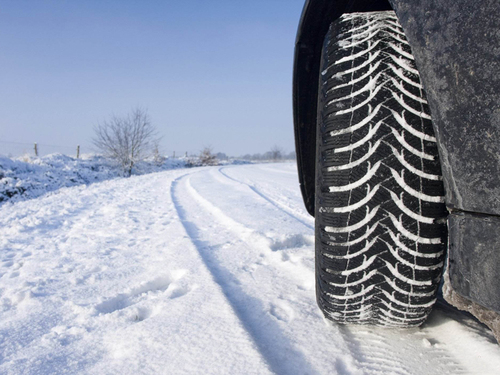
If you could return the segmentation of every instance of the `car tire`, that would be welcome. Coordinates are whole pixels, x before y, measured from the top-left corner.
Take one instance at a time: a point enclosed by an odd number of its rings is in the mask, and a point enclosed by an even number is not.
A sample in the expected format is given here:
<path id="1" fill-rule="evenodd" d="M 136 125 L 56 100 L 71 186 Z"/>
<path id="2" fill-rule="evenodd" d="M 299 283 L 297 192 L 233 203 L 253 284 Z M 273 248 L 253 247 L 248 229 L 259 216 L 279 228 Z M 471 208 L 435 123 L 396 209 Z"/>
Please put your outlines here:
<path id="1" fill-rule="evenodd" d="M 429 109 L 408 42 L 394 12 L 348 13 L 331 24 L 323 45 L 318 102 L 316 189 L 315 215 L 316 221 L 316 287 L 318 303 L 326 318 L 338 322 L 404 327 L 418 326 L 426 319 L 435 301 L 447 244 L 446 210 L 438 151 Z"/>

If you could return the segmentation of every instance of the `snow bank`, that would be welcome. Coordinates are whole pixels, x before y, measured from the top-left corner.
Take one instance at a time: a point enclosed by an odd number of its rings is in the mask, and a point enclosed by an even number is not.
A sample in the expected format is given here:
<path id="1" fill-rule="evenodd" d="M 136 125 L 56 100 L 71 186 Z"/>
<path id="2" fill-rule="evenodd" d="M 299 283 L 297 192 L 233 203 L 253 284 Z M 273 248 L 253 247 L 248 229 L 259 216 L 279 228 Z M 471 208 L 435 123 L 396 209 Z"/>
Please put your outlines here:
<path id="1" fill-rule="evenodd" d="M 11 159 L 0 155 L 0 206 L 7 201 L 17 201 L 35 198 L 64 187 L 68 187 L 80 185 L 85 185 L 124 176 L 121 167 L 110 160 L 98 155 L 88 154 L 76 159 L 62 154 L 57 153 L 39 157 L 24 156 L 15 159 Z M 133 169 L 133 175 L 140 175 L 180 168 L 198 167 L 205 165 L 196 157 L 182 157 L 177 159 L 165 158 L 161 163 L 151 158 L 136 164 Z M 251 162 L 231 159 L 222 161 L 216 160 L 216 165 L 247 164 Z"/>
<path id="2" fill-rule="evenodd" d="M 26 157 L 15 159 L 0 156 L 0 205 L 8 200 L 16 201 L 38 197 L 44 194 L 61 188 L 93 183 L 123 176 L 120 166 L 100 156 L 94 155 L 84 155 L 80 160 L 61 154 L 52 154 L 42 157 Z M 187 162 L 183 159 L 166 159 L 163 163 L 157 164 L 152 159 L 139 163 L 134 167 L 133 174 L 137 175 L 185 167 Z"/>

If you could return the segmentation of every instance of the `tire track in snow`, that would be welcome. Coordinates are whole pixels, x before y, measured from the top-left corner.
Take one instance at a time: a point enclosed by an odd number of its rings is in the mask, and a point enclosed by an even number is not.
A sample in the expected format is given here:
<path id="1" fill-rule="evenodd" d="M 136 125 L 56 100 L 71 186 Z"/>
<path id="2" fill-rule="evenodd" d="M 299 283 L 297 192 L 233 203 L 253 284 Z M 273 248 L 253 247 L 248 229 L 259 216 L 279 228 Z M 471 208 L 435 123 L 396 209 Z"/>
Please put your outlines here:
<path id="1" fill-rule="evenodd" d="M 342 325 L 340 328 L 352 352 L 363 369 L 364 374 L 389 374 L 399 375 L 435 373 L 452 375 L 459 374 L 466 374 L 467 372 L 457 359 L 449 352 L 445 346 L 440 345 L 438 341 L 429 337 L 424 328 L 402 329 L 391 329 L 367 326 L 356 326 Z"/>
<path id="2" fill-rule="evenodd" d="M 309 224 L 295 214 L 290 212 L 288 209 L 284 208 L 282 204 L 272 199 L 263 193 L 254 186 L 250 184 L 241 181 L 230 176 L 223 171 L 224 167 L 217 169 L 223 176 L 230 180 L 245 186 L 249 187 L 253 192 L 261 197 L 287 215 L 298 221 L 308 228 L 310 229 L 314 229 L 314 225 Z"/>
<path id="3" fill-rule="evenodd" d="M 284 336 L 279 326 L 275 321 L 268 319 L 262 314 L 265 310 L 261 302 L 255 298 L 245 293 L 237 278 L 219 262 L 214 252 L 215 248 L 202 239 L 201 228 L 195 224 L 191 215 L 181 202 L 179 191 L 179 185 L 185 178 L 187 187 L 188 176 L 182 176 L 173 181 L 170 189 L 172 200 L 181 222 L 207 268 L 212 275 L 214 280 L 220 287 L 233 310 L 253 340 L 259 352 L 274 373 L 279 374 L 294 374 L 299 368 L 302 373 L 312 374 L 317 372 L 307 360 L 302 352 L 296 350 L 289 342 L 288 338 Z M 284 345 L 276 346 L 276 342 L 284 343 Z"/>
<path id="4" fill-rule="evenodd" d="M 190 182 L 190 177 L 186 182 L 186 189 L 195 201 L 218 220 L 220 224 L 227 228 L 241 241 L 246 244 L 253 244 L 247 246 L 255 252 L 266 253 L 267 259 L 273 262 L 276 266 L 289 269 L 291 275 L 302 275 L 311 272 L 304 267 L 296 265 L 290 265 L 284 261 L 283 256 L 276 251 L 291 247 L 286 245 L 288 241 L 297 243 L 297 247 L 305 245 L 303 244 L 313 245 L 313 243 L 308 243 L 308 237 L 301 235 L 297 235 L 282 241 L 278 241 L 250 228 L 226 215 L 222 210 L 206 199 L 196 190 L 193 187 Z M 296 282 L 300 283 L 304 280 L 302 277 L 298 277 Z M 304 285 L 303 289 L 310 289 L 308 285 Z M 311 281 L 314 275 L 311 273 Z"/>
<path id="5" fill-rule="evenodd" d="M 241 303 L 243 319 L 249 319 L 250 327 L 256 329 L 256 340 L 263 340 L 262 344 L 263 350 L 270 351 L 265 358 L 273 358 L 273 370 L 280 374 L 344 373 L 357 374 L 362 373 L 350 351 L 343 335 L 337 327 L 329 327 L 325 330 L 325 324 L 314 300 L 314 284 L 301 286 L 304 281 L 304 273 L 310 274 L 310 280 L 314 281 L 314 274 L 311 269 L 292 265 L 270 246 L 271 239 L 256 231 L 234 220 L 198 193 L 191 184 L 190 176 L 183 180 L 186 193 L 185 199 L 197 203 L 190 208 L 205 222 L 197 225 L 198 235 L 207 232 L 206 225 L 217 234 L 211 238 L 221 241 L 221 237 L 228 237 L 231 247 L 225 250 L 213 245 L 203 251 L 208 251 L 207 255 L 217 263 L 217 268 L 227 272 L 227 277 L 237 281 L 229 286 L 231 295 L 227 298 L 235 298 L 237 304 Z M 241 259 L 234 255 L 235 250 L 241 253 Z M 249 255 L 259 261 L 245 259 Z M 238 300 L 241 294 L 246 300 Z M 266 271 L 271 276 L 266 279 Z"/>

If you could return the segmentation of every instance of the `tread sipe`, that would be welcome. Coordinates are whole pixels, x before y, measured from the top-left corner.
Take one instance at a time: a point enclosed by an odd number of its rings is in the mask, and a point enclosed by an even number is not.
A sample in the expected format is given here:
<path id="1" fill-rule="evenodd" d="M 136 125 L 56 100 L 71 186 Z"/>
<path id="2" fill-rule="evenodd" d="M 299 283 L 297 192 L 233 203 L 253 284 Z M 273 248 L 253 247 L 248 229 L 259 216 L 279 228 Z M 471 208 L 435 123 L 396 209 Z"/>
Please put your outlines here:
<path id="1" fill-rule="evenodd" d="M 317 300 L 326 317 L 337 322 L 409 327 L 420 325 L 426 318 L 434 303 L 442 271 L 447 234 L 443 187 L 437 147 L 428 106 L 408 42 L 394 12 L 348 13 L 332 24 L 324 42 L 319 90 L 316 199 L 316 264 Z"/>

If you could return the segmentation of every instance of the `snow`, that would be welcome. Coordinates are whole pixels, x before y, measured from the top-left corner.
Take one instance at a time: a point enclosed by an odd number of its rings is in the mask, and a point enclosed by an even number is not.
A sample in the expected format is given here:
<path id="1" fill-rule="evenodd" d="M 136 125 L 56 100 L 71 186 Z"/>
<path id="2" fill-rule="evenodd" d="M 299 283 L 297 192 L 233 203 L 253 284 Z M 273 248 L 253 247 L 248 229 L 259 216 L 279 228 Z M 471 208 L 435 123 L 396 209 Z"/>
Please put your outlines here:
<path id="1" fill-rule="evenodd" d="M 14 160 L 0 155 L 0 204 L 6 200 L 17 201 L 29 198 L 38 197 L 48 192 L 57 190 L 63 187 L 67 187 L 93 183 L 122 176 L 123 174 L 119 166 L 98 155 L 83 155 L 82 158 L 77 159 L 61 154 L 51 154 L 40 158 L 27 156 Z M 182 167 L 186 164 L 186 159 L 166 159 L 161 163 L 156 164 L 152 161 L 143 161 L 134 166 L 133 174 L 142 174 Z"/>
<path id="2" fill-rule="evenodd" d="M 314 287 L 314 220 L 305 211 L 299 189 L 296 166 L 290 163 L 174 169 L 126 178 L 103 179 L 99 182 L 55 189 L 49 194 L 39 194 L 0 205 L 0 374 L 199 374 L 397 374 L 462 373 L 495 374 L 500 367 L 500 349 L 487 329 L 468 315 L 459 312 L 440 301 L 428 321 L 422 327 L 408 330 L 387 329 L 364 326 L 341 326 L 325 321 L 316 305 Z M 6 170 L 23 170 L 22 165 L 12 162 Z M 32 169 L 49 167 L 34 165 Z"/>

